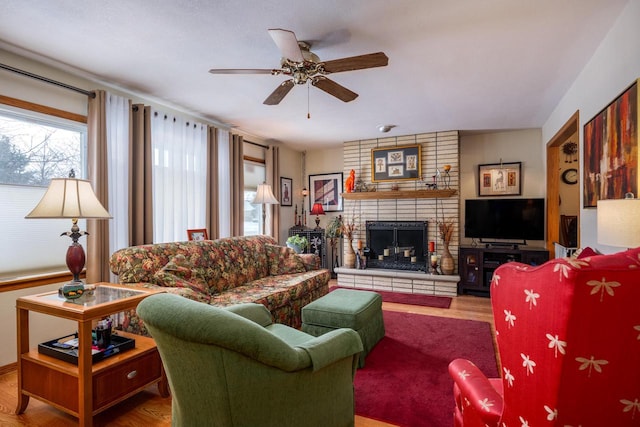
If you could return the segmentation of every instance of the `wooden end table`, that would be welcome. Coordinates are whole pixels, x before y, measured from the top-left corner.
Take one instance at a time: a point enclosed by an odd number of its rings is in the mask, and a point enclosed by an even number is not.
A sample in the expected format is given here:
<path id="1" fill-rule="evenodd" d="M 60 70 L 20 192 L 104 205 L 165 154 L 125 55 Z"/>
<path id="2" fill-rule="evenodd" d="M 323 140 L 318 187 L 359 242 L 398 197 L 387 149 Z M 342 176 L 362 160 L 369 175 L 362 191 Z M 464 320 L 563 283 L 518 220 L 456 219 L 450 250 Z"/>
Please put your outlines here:
<path id="1" fill-rule="evenodd" d="M 87 292 L 82 297 L 71 301 L 59 296 L 56 291 L 18 298 L 16 302 L 17 318 L 17 354 L 18 400 L 16 415 L 24 412 L 32 396 L 78 418 L 80 426 L 92 426 L 94 415 L 116 404 L 141 391 L 156 382 L 161 396 L 169 397 L 169 390 L 165 374 L 155 343 L 151 338 L 117 331 L 118 335 L 135 339 L 135 347 L 92 364 L 92 327 L 94 322 L 112 314 L 135 308 L 141 300 L 159 291 L 105 283 L 97 283 L 94 292 Z M 32 311 L 77 321 L 79 345 L 77 365 L 40 353 L 35 349 L 29 349 L 29 315 Z"/>

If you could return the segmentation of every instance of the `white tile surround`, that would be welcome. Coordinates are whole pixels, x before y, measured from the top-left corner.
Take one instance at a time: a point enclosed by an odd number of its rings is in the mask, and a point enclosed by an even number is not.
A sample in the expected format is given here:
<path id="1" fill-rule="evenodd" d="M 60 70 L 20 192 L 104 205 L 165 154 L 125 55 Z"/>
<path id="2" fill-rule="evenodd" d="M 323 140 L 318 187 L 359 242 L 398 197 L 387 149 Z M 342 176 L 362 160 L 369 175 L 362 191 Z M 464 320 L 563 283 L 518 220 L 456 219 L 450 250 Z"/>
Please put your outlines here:
<path id="1" fill-rule="evenodd" d="M 457 131 L 447 131 L 346 142 L 343 147 L 344 164 L 343 177 L 348 177 L 351 169 L 355 170 L 357 180 L 360 176 L 366 184 L 371 185 L 371 149 L 420 144 L 422 149 L 421 172 L 424 181 L 400 181 L 375 183 L 378 192 L 391 190 L 392 184 L 397 184 L 400 190 L 420 190 L 426 188 L 426 183 L 432 183 L 432 176 L 446 164 L 451 165 L 450 178 L 450 188 L 458 190 L 454 196 L 443 198 L 380 199 L 368 200 L 343 200 L 344 208 L 343 217 L 348 221 L 354 217 L 358 226 L 354 240 L 354 246 L 358 239 L 366 240 L 366 220 L 428 221 L 428 241 L 436 241 L 436 253 L 441 252 L 442 244 L 438 236 L 436 221 L 444 218 L 454 220 L 454 232 L 449 248 L 456 264 L 456 270 L 452 276 L 432 275 L 422 272 L 409 272 L 397 270 L 370 269 L 362 270 L 349 269 L 342 267 L 338 269 L 338 285 L 348 287 L 356 287 L 421 294 L 456 296 L 459 277 L 456 275 L 459 243 L 459 136 Z M 443 188 L 443 183 L 439 181 L 439 188 Z"/>
<path id="2" fill-rule="evenodd" d="M 378 269 L 365 269 L 363 270 L 340 267 L 335 269 L 338 277 L 338 286 L 349 288 L 356 288 L 418 294 L 428 295 L 447 296 L 453 297 L 457 295 L 457 287 L 460 277 L 456 275 L 435 275 L 422 272 L 412 272 L 396 270 Z"/>

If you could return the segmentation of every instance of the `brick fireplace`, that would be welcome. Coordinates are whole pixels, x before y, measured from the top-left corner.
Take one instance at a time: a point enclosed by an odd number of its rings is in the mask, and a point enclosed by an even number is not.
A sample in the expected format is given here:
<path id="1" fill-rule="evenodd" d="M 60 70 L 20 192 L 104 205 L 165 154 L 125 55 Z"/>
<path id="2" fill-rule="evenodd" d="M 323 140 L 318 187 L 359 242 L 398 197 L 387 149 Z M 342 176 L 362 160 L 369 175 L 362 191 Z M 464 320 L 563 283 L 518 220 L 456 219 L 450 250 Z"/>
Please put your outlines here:
<path id="1" fill-rule="evenodd" d="M 367 186 L 375 187 L 376 193 L 364 194 L 365 198 L 343 198 L 344 209 L 343 216 L 347 221 L 354 219 L 357 224 L 354 246 L 359 239 L 366 243 L 367 221 L 372 222 L 390 221 L 401 222 L 427 222 L 426 242 L 435 242 L 436 253 L 440 253 L 442 244 L 438 236 L 437 221 L 450 220 L 454 221 L 454 232 L 449 249 L 457 263 L 459 240 L 459 191 L 452 194 L 424 194 L 428 184 L 437 183 L 439 190 L 448 187 L 453 190 L 459 190 L 459 136 L 457 131 L 449 131 L 345 142 L 343 147 L 344 165 L 343 173 L 346 178 L 352 169 L 356 172 L 356 179 L 362 179 Z M 394 271 L 388 268 L 359 270 L 340 268 L 338 272 L 338 281 L 341 286 L 363 287 L 407 292 L 443 295 L 455 295 L 459 276 L 439 276 L 427 274 L 421 271 Z M 421 144 L 421 179 L 416 180 L 372 182 L 372 149 Z M 444 165 L 451 165 L 451 170 L 447 176 L 444 172 Z M 396 191 L 392 190 L 393 185 L 399 186 Z"/>

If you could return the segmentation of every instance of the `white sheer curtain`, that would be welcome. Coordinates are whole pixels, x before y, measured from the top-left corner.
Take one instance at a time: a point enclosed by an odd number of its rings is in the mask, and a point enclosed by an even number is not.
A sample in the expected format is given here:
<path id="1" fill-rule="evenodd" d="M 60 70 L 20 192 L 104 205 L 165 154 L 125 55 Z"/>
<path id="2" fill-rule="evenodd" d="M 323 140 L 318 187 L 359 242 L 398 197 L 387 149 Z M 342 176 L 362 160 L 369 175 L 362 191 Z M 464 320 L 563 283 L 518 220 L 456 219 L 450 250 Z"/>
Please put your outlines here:
<path id="1" fill-rule="evenodd" d="M 207 155 L 207 125 L 190 121 L 154 110 L 151 119 L 151 133 L 153 156 L 153 183 L 154 243 L 187 240 L 186 229 L 206 228 L 206 189 L 207 175 L 206 171 Z"/>
<path id="2" fill-rule="evenodd" d="M 218 174 L 219 178 L 218 182 L 219 200 L 219 237 L 227 237 L 231 236 L 231 225 L 230 216 L 231 208 L 230 185 L 230 165 L 229 161 L 230 155 L 229 132 L 224 130 L 218 129 Z"/>
<path id="3" fill-rule="evenodd" d="M 109 235 L 109 246 L 110 254 L 121 248 L 129 246 L 129 170 L 131 127 L 131 100 L 107 92 L 105 99 L 107 149 L 108 198 L 109 202 L 108 210 L 114 219 L 110 219 Z M 110 273 L 112 283 L 117 283 L 117 277 Z"/>

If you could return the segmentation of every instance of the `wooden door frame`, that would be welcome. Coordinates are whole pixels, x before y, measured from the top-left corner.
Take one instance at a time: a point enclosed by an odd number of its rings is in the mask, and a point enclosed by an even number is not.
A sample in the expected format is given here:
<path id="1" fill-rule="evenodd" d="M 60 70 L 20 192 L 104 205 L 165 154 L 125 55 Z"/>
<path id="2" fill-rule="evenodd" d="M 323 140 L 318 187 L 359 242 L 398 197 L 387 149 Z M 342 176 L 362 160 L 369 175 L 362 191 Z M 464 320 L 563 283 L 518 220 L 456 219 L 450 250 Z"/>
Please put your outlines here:
<path id="1" fill-rule="evenodd" d="M 559 196 L 560 174 L 560 147 L 570 137 L 574 134 L 578 134 L 578 148 L 579 146 L 580 135 L 578 131 L 579 123 L 579 111 L 576 111 L 555 135 L 551 139 L 546 145 L 546 167 L 547 175 L 546 179 L 547 183 L 546 212 L 547 223 L 546 244 L 551 259 L 555 257 L 555 248 L 554 243 L 559 242 L 560 238 L 559 224 L 560 222 Z M 578 246 L 580 239 L 580 210 L 578 210 Z M 582 183 L 582 179 L 578 182 Z"/>

